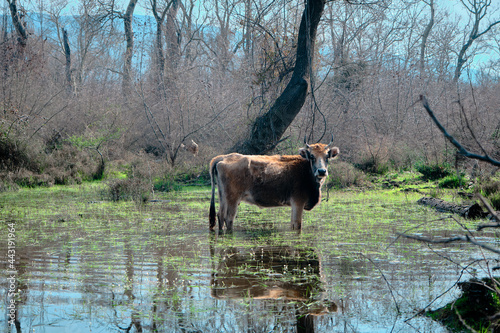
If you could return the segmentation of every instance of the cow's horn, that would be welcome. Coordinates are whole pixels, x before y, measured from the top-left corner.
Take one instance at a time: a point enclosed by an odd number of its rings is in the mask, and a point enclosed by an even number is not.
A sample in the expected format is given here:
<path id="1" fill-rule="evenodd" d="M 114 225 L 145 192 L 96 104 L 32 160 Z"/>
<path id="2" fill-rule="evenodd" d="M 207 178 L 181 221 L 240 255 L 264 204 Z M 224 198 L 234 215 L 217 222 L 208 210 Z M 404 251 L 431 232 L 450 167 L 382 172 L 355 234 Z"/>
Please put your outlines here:
<path id="1" fill-rule="evenodd" d="M 310 147 L 307 142 L 306 135 L 304 137 L 304 144 L 305 144 L 307 148 L 311 148 Z"/>
<path id="2" fill-rule="evenodd" d="M 331 140 L 329 144 L 326 146 L 329 147 L 333 144 L 334 138 L 332 133 L 331 138 Z"/>

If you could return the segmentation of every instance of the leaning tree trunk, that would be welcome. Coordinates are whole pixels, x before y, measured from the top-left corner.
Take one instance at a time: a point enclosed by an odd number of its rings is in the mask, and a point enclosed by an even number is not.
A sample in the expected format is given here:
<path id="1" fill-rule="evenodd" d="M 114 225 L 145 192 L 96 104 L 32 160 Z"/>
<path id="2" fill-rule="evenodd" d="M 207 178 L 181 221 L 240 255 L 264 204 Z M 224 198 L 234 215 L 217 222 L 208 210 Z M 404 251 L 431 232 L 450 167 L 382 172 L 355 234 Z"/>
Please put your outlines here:
<path id="1" fill-rule="evenodd" d="M 274 103 L 268 112 L 256 119 L 252 127 L 250 135 L 244 142 L 236 145 L 233 150 L 248 154 L 258 154 L 267 152 L 275 148 L 284 133 L 298 114 L 304 104 L 309 90 L 317 29 L 321 17 L 325 6 L 325 0 L 306 0 L 306 5 L 301 20 L 299 29 L 295 67 L 290 81 L 283 92 Z"/>
<path id="2" fill-rule="evenodd" d="M 17 7 L 17 3 L 16 0 L 7 0 L 11 14 L 13 24 L 18 35 L 18 41 L 22 48 L 24 48 L 27 44 L 28 35 L 25 24 L 24 25 L 23 19 Z"/>

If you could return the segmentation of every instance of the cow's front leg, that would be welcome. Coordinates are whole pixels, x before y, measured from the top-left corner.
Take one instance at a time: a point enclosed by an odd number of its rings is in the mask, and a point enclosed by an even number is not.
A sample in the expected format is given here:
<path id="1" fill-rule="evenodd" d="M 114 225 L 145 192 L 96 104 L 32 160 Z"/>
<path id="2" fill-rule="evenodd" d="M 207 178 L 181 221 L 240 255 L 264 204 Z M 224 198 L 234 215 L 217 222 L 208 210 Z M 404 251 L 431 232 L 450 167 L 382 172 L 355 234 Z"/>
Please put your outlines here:
<path id="1" fill-rule="evenodd" d="M 291 204 L 291 226 L 292 230 L 300 230 L 302 225 L 302 217 L 304 208 L 304 204 L 299 202 L 293 201 L 292 199 Z"/>

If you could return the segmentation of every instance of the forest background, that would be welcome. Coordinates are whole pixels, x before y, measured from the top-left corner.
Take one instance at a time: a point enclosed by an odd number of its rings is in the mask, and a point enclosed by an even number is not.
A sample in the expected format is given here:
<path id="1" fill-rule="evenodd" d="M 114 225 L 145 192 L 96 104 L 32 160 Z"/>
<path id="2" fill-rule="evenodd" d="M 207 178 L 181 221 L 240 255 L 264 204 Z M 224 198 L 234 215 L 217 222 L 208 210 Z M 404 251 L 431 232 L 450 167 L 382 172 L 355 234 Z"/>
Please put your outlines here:
<path id="1" fill-rule="evenodd" d="M 93 179 L 122 178 L 116 186 L 167 191 L 180 181 L 206 182 L 208 163 L 213 156 L 233 150 L 249 136 L 258 119 L 268 111 L 284 90 L 294 71 L 298 44 L 297 39 L 304 6 L 303 1 L 197 0 L 131 0 L 127 3 L 108 0 L 43 0 L 29 1 L 5 0 L 0 10 L 0 190 L 7 190 L 22 186 L 69 184 Z M 390 170 L 407 170 L 431 165 L 440 168 L 452 168 L 472 175 L 493 175 L 496 169 L 461 157 L 436 128 L 419 102 L 419 95 L 425 95 L 436 115 L 449 132 L 469 150 L 488 152 L 492 158 L 500 158 L 500 132 L 500 4 L 487 0 L 382 0 L 378 1 L 327 1 L 317 31 L 307 97 L 300 112 L 268 153 L 295 154 L 305 136 L 309 142 L 329 141 L 332 134 L 342 156 L 332 167 L 333 185 L 346 186 L 363 182 L 366 174 L 383 174 Z"/>

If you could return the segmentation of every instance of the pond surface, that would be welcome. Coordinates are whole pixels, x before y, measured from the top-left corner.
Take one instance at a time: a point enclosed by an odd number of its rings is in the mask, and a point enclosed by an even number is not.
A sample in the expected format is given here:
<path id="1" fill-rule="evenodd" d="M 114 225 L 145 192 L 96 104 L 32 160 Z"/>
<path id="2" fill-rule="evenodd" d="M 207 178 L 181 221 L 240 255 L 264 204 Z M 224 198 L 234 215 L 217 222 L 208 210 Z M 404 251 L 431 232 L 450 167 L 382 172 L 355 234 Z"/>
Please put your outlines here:
<path id="1" fill-rule="evenodd" d="M 17 192 L 0 194 L 1 252 L 1 310 L 4 314 L 0 331 L 16 332 L 15 325 L 8 325 L 11 302 L 15 302 L 16 327 L 23 332 L 388 332 L 446 332 L 440 324 L 415 314 L 424 307 L 435 309 L 445 304 L 458 294 L 456 281 L 484 275 L 481 263 L 465 266 L 488 255 L 467 244 L 430 247 L 424 244 L 399 238 L 395 233 L 407 231 L 426 236 L 447 237 L 464 232 L 456 221 L 415 203 L 421 195 L 396 191 L 357 192 L 353 191 L 330 192 L 329 199 L 310 212 L 305 213 L 302 233 L 290 231 L 290 208 L 262 209 L 241 204 L 232 234 L 209 233 L 208 228 L 208 211 L 210 192 L 206 188 L 156 195 L 156 201 L 143 205 L 132 202 L 110 202 L 102 199 L 103 185 L 87 185 L 56 187 L 45 189 L 23 189 Z M 9 238 L 15 241 L 15 261 L 8 260 Z M 484 233 L 485 240 L 495 242 L 494 235 Z M 8 294 L 13 282 L 16 296 Z M 473 223 L 457 220 L 473 228 Z"/>

